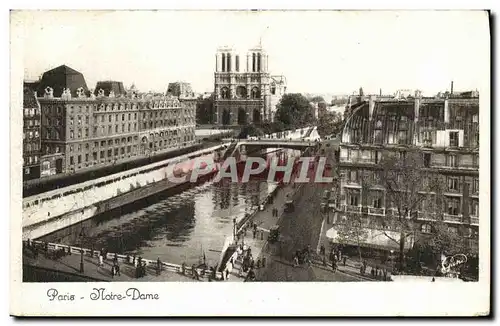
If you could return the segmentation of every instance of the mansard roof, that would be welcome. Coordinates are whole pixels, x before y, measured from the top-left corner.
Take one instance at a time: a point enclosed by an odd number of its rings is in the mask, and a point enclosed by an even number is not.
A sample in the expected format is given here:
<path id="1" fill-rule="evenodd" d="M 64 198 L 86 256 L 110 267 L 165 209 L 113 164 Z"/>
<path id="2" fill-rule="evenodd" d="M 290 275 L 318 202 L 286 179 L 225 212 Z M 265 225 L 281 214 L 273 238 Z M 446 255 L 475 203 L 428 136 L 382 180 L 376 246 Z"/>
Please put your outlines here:
<path id="1" fill-rule="evenodd" d="M 53 97 L 59 97 L 62 95 L 64 88 L 70 88 L 72 96 L 76 96 L 77 89 L 81 87 L 87 92 L 88 90 L 83 74 L 65 65 L 60 66 L 45 72 L 42 76 L 40 83 L 38 87 L 38 95 L 42 97 L 47 87 L 51 87 L 53 90 Z"/>

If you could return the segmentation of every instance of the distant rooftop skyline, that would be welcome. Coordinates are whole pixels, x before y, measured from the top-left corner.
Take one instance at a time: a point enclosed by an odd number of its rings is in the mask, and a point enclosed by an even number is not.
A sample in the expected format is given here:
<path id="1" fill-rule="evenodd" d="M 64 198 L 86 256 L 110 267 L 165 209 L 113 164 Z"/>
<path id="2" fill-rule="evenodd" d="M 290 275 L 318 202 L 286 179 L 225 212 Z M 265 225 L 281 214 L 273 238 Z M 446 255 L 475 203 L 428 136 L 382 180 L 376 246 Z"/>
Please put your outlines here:
<path id="1" fill-rule="evenodd" d="M 94 88 L 98 81 L 113 80 L 122 82 L 127 89 L 133 84 L 141 91 L 166 91 L 170 82 L 189 82 L 197 93 L 213 91 L 213 75 L 215 68 L 215 54 L 218 47 L 229 45 L 242 54 L 261 43 L 269 56 L 269 70 L 272 75 L 286 75 L 288 92 L 336 94 L 351 94 L 362 86 L 365 93 L 378 94 L 381 88 L 384 94 L 391 94 L 400 89 L 421 89 L 426 97 L 449 89 L 453 79 L 456 91 L 477 89 L 484 83 L 485 71 L 480 64 L 489 59 L 489 25 L 486 13 L 479 11 L 442 11 L 388 12 L 366 11 L 357 12 L 323 11 L 267 11 L 263 12 L 231 11 L 218 12 L 214 11 L 114 11 L 26 11 L 12 13 L 12 21 L 23 23 L 11 25 L 24 41 L 24 77 L 29 80 L 38 79 L 44 72 L 64 64 L 82 73 L 89 88 Z"/>

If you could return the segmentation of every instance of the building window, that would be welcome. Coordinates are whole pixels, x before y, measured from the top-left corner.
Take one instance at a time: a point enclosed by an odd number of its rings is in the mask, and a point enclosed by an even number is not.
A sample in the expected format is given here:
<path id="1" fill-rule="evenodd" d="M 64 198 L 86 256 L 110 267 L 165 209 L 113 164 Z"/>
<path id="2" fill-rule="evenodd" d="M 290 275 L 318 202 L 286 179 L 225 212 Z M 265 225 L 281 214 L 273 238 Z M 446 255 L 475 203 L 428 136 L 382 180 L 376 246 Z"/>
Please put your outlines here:
<path id="1" fill-rule="evenodd" d="M 452 167 L 457 167 L 457 156 L 454 154 L 449 154 L 447 157 L 447 166 Z"/>
<path id="2" fill-rule="evenodd" d="M 77 149 L 79 153 L 81 150 L 81 144 L 78 144 L 78 145 Z"/>
<path id="3" fill-rule="evenodd" d="M 59 153 L 60 151 L 60 147 L 59 146 L 55 146 L 55 153 Z"/>
<path id="4" fill-rule="evenodd" d="M 88 137 L 89 133 L 89 129 L 87 128 L 85 128 L 85 137 Z"/>
<path id="5" fill-rule="evenodd" d="M 422 227 L 422 233 L 431 233 L 432 230 L 431 225 L 427 224 L 423 224 Z"/>
<path id="6" fill-rule="evenodd" d="M 122 155 L 125 154 L 125 148 L 123 147 L 122 146 L 120 151 Z"/>
<path id="7" fill-rule="evenodd" d="M 80 163 L 81 165 L 81 155 L 78 155 L 77 160 L 79 165 Z"/>
<path id="8" fill-rule="evenodd" d="M 111 122 L 112 120 L 112 119 L 111 115 L 108 115 L 108 122 Z"/>
<path id="9" fill-rule="evenodd" d="M 81 120 L 82 122 L 81 117 L 81 116 L 78 116 L 78 125 L 81 125 Z"/>
<path id="10" fill-rule="evenodd" d="M 111 135 L 112 133 L 112 126 L 110 126 L 112 125 L 108 126 L 108 135 Z"/>
<path id="11" fill-rule="evenodd" d="M 112 151 L 110 148 L 107 152 L 107 156 L 110 157 L 112 156 Z"/>
<path id="12" fill-rule="evenodd" d="M 474 178 L 473 183 L 473 193 L 478 193 L 479 191 L 479 180 L 478 178 Z"/>
<path id="13" fill-rule="evenodd" d="M 423 155 L 423 159 L 424 167 L 428 168 L 430 167 L 431 159 L 431 153 L 424 153 Z"/>
<path id="14" fill-rule="evenodd" d="M 449 146 L 452 147 L 458 147 L 459 145 L 459 140 L 458 142 L 459 134 L 458 132 L 450 132 L 449 135 Z"/>
<path id="15" fill-rule="evenodd" d="M 125 114 L 122 114 L 122 121 L 126 120 L 125 119 Z"/>
<path id="16" fill-rule="evenodd" d="M 399 131 L 398 134 L 398 143 L 401 144 L 406 144 L 407 138 L 406 140 L 406 135 L 407 135 L 406 131 Z"/>
<path id="17" fill-rule="evenodd" d="M 387 143 L 390 144 L 395 144 L 395 140 L 394 133 L 390 132 L 389 132 L 387 136 Z"/>
<path id="18" fill-rule="evenodd" d="M 74 163 L 74 158 L 72 155 L 70 158 L 70 165 L 73 165 Z"/>
<path id="19" fill-rule="evenodd" d="M 101 151 L 100 152 L 100 157 L 101 159 L 105 157 L 104 156 L 105 152 L 103 150 Z"/>
<path id="20" fill-rule="evenodd" d="M 73 125 L 74 124 L 74 120 L 73 117 L 70 117 L 70 125 Z"/>
<path id="21" fill-rule="evenodd" d="M 119 127 L 118 125 L 115 125 L 115 133 L 118 133 Z"/>
<path id="22" fill-rule="evenodd" d="M 108 146 L 112 146 L 113 145 L 113 141 L 112 140 L 108 140 Z"/>
<path id="23" fill-rule="evenodd" d="M 85 119 L 85 123 L 88 124 L 89 124 L 89 116 L 86 116 Z"/>
<path id="24" fill-rule="evenodd" d="M 459 181 L 458 178 L 454 177 L 449 177 L 448 180 L 448 190 L 451 191 L 458 191 L 458 185 Z"/>
<path id="25" fill-rule="evenodd" d="M 352 169 L 349 173 L 349 181 L 352 182 L 357 182 L 357 171 L 353 170 Z"/>
<path id="26" fill-rule="evenodd" d="M 357 194 L 351 194 L 349 200 L 349 204 L 352 206 L 358 206 L 358 204 L 359 198 Z"/>
<path id="27" fill-rule="evenodd" d="M 114 151 L 114 155 L 117 156 L 118 156 L 118 148 L 115 148 Z"/>
<path id="28" fill-rule="evenodd" d="M 374 200 L 373 198 L 373 203 L 372 203 L 374 208 L 381 208 L 382 206 L 382 199 L 380 198 L 375 198 Z"/>
<path id="29" fill-rule="evenodd" d="M 447 211 L 449 215 L 457 215 L 461 214 L 459 212 L 460 201 L 456 199 L 449 199 L 447 205 L 448 209 Z"/>

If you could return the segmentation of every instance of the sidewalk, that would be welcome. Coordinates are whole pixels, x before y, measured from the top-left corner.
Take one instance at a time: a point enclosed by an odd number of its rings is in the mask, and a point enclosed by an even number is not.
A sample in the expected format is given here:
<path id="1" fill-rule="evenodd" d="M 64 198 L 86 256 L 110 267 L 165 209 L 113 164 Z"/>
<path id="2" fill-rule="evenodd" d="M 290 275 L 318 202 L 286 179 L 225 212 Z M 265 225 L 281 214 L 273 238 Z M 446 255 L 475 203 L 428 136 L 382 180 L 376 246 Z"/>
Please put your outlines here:
<path id="1" fill-rule="evenodd" d="M 33 266 L 74 275 L 81 277 L 88 277 L 90 282 L 95 280 L 102 281 L 143 282 L 191 282 L 195 281 L 189 276 L 184 275 L 171 271 L 162 270 L 161 274 L 157 276 L 156 271 L 151 265 L 147 267 L 145 276 L 140 278 L 135 278 L 135 266 L 123 262 L 119 263 L 121 275 L 112 277 L 111 272 L 112 260 L 105 260 L 103 268 L 98 266 L 98 259 L 88 256 L 84 256 L 84 273 L 80 273 L 80 269 L 81 255 L 76 253 L 62 257 L 57 260 L 52 259 L 45 256 L 44 252 L 39 251 L 38 257 L 35 259 L 31 251 L 23 250 L 23 265 Z M 206 279 L 200 277 L 200 281 L 206 281 Z"/>
<path id="2" fill-rule="evenodd" d="M 263 249 L 266 245 L 269 234 L 269 230 L 272 226 L 276 225 L 283 214 L 286 201 L 292 198 L 295 192 L 300 189 L 299 185 L 288 184 L 278 189 L 272 204 L 267 204 L 263 211 L 257 212 L 255 216 L 247 222 L 247 232 L 242 232 L 238 241 L 238 244 L 242 244 L 250 249 L 256 264 L 258 259 L 262 259 L 263 258 L 261 254 Z M 238 282 L 243 282 L 247 274 L 242 272 L 239 276 L 239 272 L 242 267 L 242 263 L 240 259 L 235 259 L 234 265 L 229 274 L 229 277 L 227 281 Z M 257 231 L 256 238 L 253 238 L 253 223 L 257 224 Z M 272 208 L 278 208 L 278 216 L 272 216 Z"/>

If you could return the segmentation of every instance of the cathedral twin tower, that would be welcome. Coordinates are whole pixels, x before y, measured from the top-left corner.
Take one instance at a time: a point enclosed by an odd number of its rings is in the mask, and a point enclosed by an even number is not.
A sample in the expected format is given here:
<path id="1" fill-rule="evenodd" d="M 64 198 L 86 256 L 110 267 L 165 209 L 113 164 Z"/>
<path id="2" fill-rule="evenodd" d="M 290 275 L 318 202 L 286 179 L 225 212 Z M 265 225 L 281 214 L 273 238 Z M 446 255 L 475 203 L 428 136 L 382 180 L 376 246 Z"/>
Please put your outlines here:
<path id="1" fill-rule="evenodd" d="M 216 59 L 215 80 L 214 84 L 215 90 L 215 96 L 216 120 L 218 125 L 237 125 L 258 124 L 273 121 L 274 113 L 276 110 L 276 105 L 283 94 L 286 87 L 284 77 L 280 76 L 271 76 L 268 72 L 268 54 L 259 46 L 247 52 L 246 59 L 246 70 L 241 64 L 240 55 L 236 53 L 231 48 L 225 47 L 217 49 Z"/>

